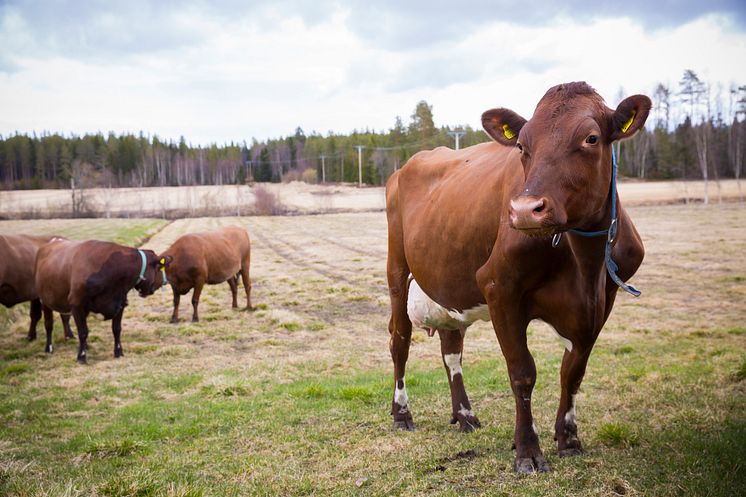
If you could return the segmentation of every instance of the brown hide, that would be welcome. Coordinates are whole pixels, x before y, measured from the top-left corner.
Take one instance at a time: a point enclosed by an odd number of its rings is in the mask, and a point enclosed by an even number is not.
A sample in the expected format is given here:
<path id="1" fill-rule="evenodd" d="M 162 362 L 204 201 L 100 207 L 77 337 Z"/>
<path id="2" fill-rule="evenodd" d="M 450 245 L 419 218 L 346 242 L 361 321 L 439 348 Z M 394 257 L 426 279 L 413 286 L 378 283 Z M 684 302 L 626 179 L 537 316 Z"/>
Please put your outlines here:
<path id="1" fill-rule="evenodd" d="M 37 298 L 34 282 L 34 265 L 39 248 L 55 237 L 49 236 L 11 235 L 0 235 L 0 303 L 8 307 Z"/>
<path id="2" fill-rule="evenodd" d="M 137 249 L 103 241 L 80 241 L 54 240 L 39 250 L 36 262 L 35 280 L 36 290 L 45 307 L 59 312 L 72 313 L 78 329 L 80 344 L 78 359 L 81 363 L 86 361 L 86 343 L 88 330 L 86 320 L 89 313 L 102 314 L 106 320 L 113 319 L 112 326 L 115 338 L 115 356 L 119 357 L 122 353 L 119 337 L 122 315 L 127 303 L 127 294 L 133 288 L 137 289 L 141 296 L 149 295 L 162 285 L 160 258 L 152 250 L 142 250 L 146 257 L 144 280 L 139 279 L 142 263 L 140 253 Z"/>
<path id="3" fill-rule="evenodd" d="M 40 248 L 51 240 L 60 237 L 52 236 L 10 235 L 0 235 L 0 304 L 10 307 L 22 302 L 31 301 L 30 312 L 30 323 L 28 335 L 28 340 L 34 340 L 36 336 L 36 326 L 42 315 L 42 311 L 34 283 L 34 269 L 37 253 Z M 69 316 L 63 316 L 62 320 L 66 338 L 72 337 L 69 325 Z M 50 315 L 45 322 L 45 326 L 53 326 Z"/>
<path id="4" fill-rule="evenodd" d="M 172 317 L 172 322 L 178 321 L 179 297 L 194 289 L 192 300 L 194 310 L 193 321 L 198 321 L 198 304 L 202 287 L 206 284 L 211 285 L 228 282 L 233 295 L 233 307 L 237 307 L 236 293 L 237 289 L 237 278 L 240 272 L 246 293 L 247 309 L 251 309 L 250 291 L 251 287 L 249 270 L 250 266 L 250 240 L 246 230 L 238 227 L 227 227 L 216 231 L 186 234 L 175 241 L 162 255 L 174 258 L 167 269 L 168 282 L 171 284 L 174 295 L 174 311 Z"/>
<path id="5" fill-rule="evenodd" d="M 496 141 L 456 151 L 444 148 L 416 154 L 388 181 L 386 190 L 389 245 L 387 272 L 392 310 L 389 327 L 396 388 L 392 409 L 395 426 L 406 429 L 415 427 L 407 403 L 404 375 L 413 326 L 407 309 L 410 285 L 416 283 L 430 300 L 448 310 L 459 312 L 487 307 L 508 368 L 516 404 L 516 471 L 525 472 L 548 470 L 533 428 L 530 400 L 536 373 L 526 339 L 526 327 L 532 319 L 541 319 L 552 325 L 569 344 L 562 364 L 560 404 L 554 429 L 561 456 L 582 452 L 575 422 L 575 399 L 593 343 L 610 313 L 618 288 L 608 276 L 604 260 L 605 237 L 585 238 L 567 230 L 606 230 L 610 222 L 611 142 L 630 136 L 644 124 L 651 104 L 649 98 L 637 95 L 624 100 L 615 111 L 606 107 L 599 95 L 585 83 L 572 83 L 551 88 L 540 102 L 529 121 L 506 109 L 494 109 L 483 114 L 484 128 Z M 452 392 L 453 418 L 465 432 L 479 426 L 464 390 L 460 366 L 462 346 L 458 339 L 470 323 L 449 324 L 439 328 L 443 354 Z M 641 240 L 622 204 L 617 202 L 619 230 L 611 252 L 623 280 L 630 278 L 641 264 L 644 252 Z M 552 235 L 563 234 L 558 246 L 552 247 Z"/>

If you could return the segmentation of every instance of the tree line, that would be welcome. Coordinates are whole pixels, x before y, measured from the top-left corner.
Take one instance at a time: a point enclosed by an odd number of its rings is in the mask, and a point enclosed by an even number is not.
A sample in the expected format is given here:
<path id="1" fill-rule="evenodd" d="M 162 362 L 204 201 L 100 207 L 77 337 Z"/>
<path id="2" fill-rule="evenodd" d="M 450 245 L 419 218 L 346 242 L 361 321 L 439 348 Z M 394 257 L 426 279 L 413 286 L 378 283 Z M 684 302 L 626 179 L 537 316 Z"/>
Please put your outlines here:
<path id="1" fill-rule="evenodd" d="M 65 136 L 56 133 L 20 134 L 0 138 L 0 185 L 6 189 L 93 187 L 220 185 L 298 180 L 317 182 L 360 182 L 367 185 L 381 185 L 417 151 L 442 146 L 454 147 L 457 134 L 461 148 L 490 140 L 484 131 L 466 126 L 435 126 L 432 106 L 421 100 L 406 123 L 399 116 L 388 131 L 356 130 L 348 134 L 314 132 L 306 135 L 300 127 L 291 135 L 275 139 L 195 147 L 182 138 L 176 142 L 142 134 L 93 134 Z M 746 142 L 746 85 L 724 89 L 702 81 L 693 70 L 686 70 L 675 88 L 659 83 L 652 95 L 654 103 L 646 128 L 621 146 L 619 159 L 620 173 L 632 177 L 655 179 L 716 179 L 730 177 L 740 178 Z"/>

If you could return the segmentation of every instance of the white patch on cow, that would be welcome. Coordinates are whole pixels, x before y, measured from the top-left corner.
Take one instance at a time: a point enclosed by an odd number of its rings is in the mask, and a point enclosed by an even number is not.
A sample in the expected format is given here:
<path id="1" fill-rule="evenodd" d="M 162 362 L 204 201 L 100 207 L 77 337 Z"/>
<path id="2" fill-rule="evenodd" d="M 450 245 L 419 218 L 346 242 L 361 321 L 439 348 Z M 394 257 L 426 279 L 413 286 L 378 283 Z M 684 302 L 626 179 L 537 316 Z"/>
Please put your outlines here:
<path id="1" fill-rule="evenodd" d="M 572 342 L 568 339 L 563 336 L 553 327 L 551 327 L 557 336 L 563 343 L 568 352 L 572 352 L 573 346 Z"/>
<path id="2" fill-rule="evenodd" d="M 443 354 L 444 361 L 449 370 L 451 380 L 452 382 L 456 374 L 462 374 L 461 357 L 461 353 L 456 353 L 452 354 Z"/>
<path id="3" fill-rule="evenodd" d="M 420 328 L 432 328 L 444 330 L 455 330 L 468 327 L 477 320 L 490 320 L 488 306 L 483 304 L 461 311 L 447 309 L 427 296 L 413 277 L 410 282 L 407 304 L 407 312 L 413 326 Z"/>
<path id="4" fill-rule="evenodd" d="M 408 396 L 406 390 L 405 381 L 403 376 L 401 379 L 402 387 L 400 390 L 398 386 L 399 381 L 396 382 L 394 401 L 400 406 L 406 407 L 408 404 Z"/>
<path id="5" fill-rule="evenodd" d="M 564 418 L 566 424 L 576 424 L 576 394 L 572 394 L 570 400 L 570 407 L 566 413 Z"/>
<path id="6" fill-rule="evenodd" d="M 458 413 L 464 417 L 474 417 L 475 415 L 473 411 L 474 410 L 468 409 L 461 403 L 460 404 L 460 408 L 458 412 Z"/>
<path id="7" fill-rule="evenodd" d="M 539 433 L 537 427 L 533 421 L 532 423 L 532 429 L 536 436 L 537 435 L 538 437 Z"/>

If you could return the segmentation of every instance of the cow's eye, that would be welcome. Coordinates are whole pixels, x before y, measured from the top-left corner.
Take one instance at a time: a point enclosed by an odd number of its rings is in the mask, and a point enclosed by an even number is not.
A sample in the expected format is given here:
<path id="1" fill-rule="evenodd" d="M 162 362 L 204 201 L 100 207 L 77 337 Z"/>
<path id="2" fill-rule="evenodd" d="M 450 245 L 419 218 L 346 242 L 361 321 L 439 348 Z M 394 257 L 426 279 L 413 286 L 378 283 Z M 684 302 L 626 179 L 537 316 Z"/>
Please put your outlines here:
<path id="1" fill-rule="evenodd" d="M 523 152 L 523 147 L 521 143 L 517 143 L 516 145 L 519 150 L 519 151 Z"/>
<path id="2" fill-rule="evenodd" d="M 594 144 L 597 143 L 598 139 L 597 135 L 589 135 L 586 140 L 586 143 L 590 144 Z"/>

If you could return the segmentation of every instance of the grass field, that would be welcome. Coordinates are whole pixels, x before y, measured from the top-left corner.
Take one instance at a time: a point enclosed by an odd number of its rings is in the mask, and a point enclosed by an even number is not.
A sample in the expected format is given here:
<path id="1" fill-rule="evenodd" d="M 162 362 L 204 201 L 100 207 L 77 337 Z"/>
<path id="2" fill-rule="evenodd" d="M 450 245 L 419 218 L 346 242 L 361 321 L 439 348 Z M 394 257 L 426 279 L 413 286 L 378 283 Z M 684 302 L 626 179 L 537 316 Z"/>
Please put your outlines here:
<path id="1" fill-rule="evenodd" d="M 60 323 L 56 322 L 54 355 L 43 353 L 43 340 L 26 343 L 27 308 L 20 306 L 4 313 L 0 335 L 0 496 L 402 495 L 522 495 L 734 496 L 746 494 L 746 206 L 734 205 L 638 207 L 629 210 L 646 243 L 647 257 L 633 284 L 644 292 L 638 300 L 622 293 L 592 355 L 578 399 L 578 429 L 588 455 L 560 460 L 551 435 L 558 399 L 562 345 L 545 325 L 533 323 L 529 341 L 539 372 L 533 403 L 542 444 L 553 473 L 520 477 L 512 472 L 514 407 L 504 363 L 490 324 L 480 322 L 467 332 L 464 362 L 465 382 L 483 429 L 464 435 L 450 424 L 450 398 L 437 340 L 416 331 L 407 372 L 408 390 L 418 432 L 402 433 L 391 429 L 392 368 L 387 345 L 388 296 L 385 280 L 386 229 L 384 213 L 335 214 L 316 216 L 186 219 L 170 223 L 142 220 L 0 222 L 0 232 L 55 232 L 72 237 L 113 239 L 161 250 L 182 233 L 235 224 L 248 227 L 253 239 L 252 267 L 254 314 L 231 310 L 228 284 L 207 288 L 200 304 L 201 323 L 170 324 L 171 294 L 166 290 L 144 300 L 132 293 L 123 323 L 124 358 L 114 360 L 110 323 L 92 319 L 88 367 L 76 364 L 76 342 L 63 342 Z M 182 318 L 190 316 L 189 299 L 182 299 Z"/>

